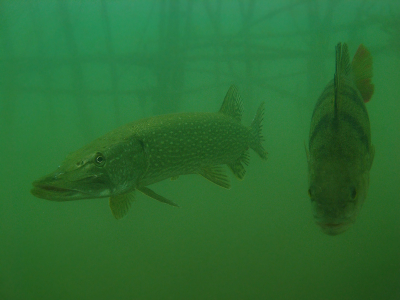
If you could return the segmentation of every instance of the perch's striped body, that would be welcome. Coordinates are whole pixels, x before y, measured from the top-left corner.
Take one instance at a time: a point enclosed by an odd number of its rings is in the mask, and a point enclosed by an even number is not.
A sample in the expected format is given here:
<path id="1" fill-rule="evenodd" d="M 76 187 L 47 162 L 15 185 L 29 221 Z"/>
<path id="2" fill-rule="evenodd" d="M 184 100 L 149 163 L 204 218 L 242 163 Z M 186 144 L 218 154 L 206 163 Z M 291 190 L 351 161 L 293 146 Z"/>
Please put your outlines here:
<path id="1" fill-rule="evenodd" d="M 366 197 L 369 181 L 369 173 L 374 155 L 374 149 L 371 143 L 370 125 L 367 111 L 364 103 L 369 101 L 373 93 L 373 87 L 371 83 L 372 71 L 372 57 L 366 48 L 362 44 L 358 49 L 351 63 L 350 63 L 347 45 L 339 43 L 336 48 L 336 70 L 334 78 L 326 87 L 318 100 L 313 113 L 310 130 L 308 163 L 309 169 L 309 194 L 312 201 L 314 217 L 324 232 L 330 235 L 334 235 L 344 232 L 353 223 Z"/>

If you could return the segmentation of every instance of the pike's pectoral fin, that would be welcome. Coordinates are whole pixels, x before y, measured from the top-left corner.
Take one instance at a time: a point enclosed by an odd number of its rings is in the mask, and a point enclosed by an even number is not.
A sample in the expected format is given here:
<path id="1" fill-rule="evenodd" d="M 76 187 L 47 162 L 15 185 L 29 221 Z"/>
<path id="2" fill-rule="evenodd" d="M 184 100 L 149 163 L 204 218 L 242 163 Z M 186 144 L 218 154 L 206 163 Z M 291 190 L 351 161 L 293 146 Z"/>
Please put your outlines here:
<path id="1" fill-rule="evenodd" d="M 111 209 L 112 213 L 116 219 L 120 219 L 124 217 L 127 213 L 131 205 L 135 198 L 134 191 L 129 193 L 128 193 L 110 197 L 109 201 L 109 205 Z"/>
<path id="2" fill-rule="evenodd" d="M 139 187 L 141 188 L 136 188 L 144 194 L 154 199 L 167 204 L 178 207 L 180 206 L 178 205 L 172 201 L 156 193 L 152 190 L 146 187 Z"/>
<path id="3" fill-rule="evenodd" d="M 205 167 L 198 173 L 208 180 L 224 188 L 228 189 L 230 188 L 230 184 L 229 179 L 221 166 L 213 166 L 209 167 Z"/>

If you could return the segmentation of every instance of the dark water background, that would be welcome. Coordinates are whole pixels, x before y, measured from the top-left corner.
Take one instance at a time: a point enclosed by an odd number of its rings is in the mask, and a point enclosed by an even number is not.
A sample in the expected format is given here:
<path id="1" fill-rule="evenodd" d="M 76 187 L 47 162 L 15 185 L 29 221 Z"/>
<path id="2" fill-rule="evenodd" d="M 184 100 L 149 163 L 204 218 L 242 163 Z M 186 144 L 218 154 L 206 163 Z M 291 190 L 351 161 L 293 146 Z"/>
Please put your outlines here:
<path id="1" fill-rule="evenodd" d="M 0 173 L 1 190 L 0 213 L 0 299 L 219 299 L 400 300 L 400 74 L 400 1 L 394 1 L 119 1 L 5 1 L 0 1 Z M 54 170 L 66 155 L 108 131 L 133 120 L 157 114 L 181 111 L 217 111 L 231 83 L 237 84 L 243 97 L 245 112 L 243 123 L 249 124 L 260 101 L 266 101 L 264 131 L 269 158 L 265 163 L 252 153 L 245 180 L 239 183 L 232 175 L 232 189 L 224 190 L 195 175 L 183 176 L 176 181 L 165 181 L 152 186 L 156 191 L 180 204 L 181 208 L 171 207 L 139 194 L 128 215 L 122 221 L 116 221 L 109 210 L 107 198 L 58 203 L 35 198 L 29 192 L 33 180 Z M 355 225 L 343 234 L 335 237 L 324 235 L 313 222 L 307 191 L 307 170 L 304 143 L 307 139 L 311 114 L 317 98 L 334 73 L 334 47 L 338 41 L 347 42 L 352 56 L 361 42 L 369 48 L 374 58 L 375 95 L 367 106 L 371 121 L 373 143 L 376 149 L 368 197 Z"/>

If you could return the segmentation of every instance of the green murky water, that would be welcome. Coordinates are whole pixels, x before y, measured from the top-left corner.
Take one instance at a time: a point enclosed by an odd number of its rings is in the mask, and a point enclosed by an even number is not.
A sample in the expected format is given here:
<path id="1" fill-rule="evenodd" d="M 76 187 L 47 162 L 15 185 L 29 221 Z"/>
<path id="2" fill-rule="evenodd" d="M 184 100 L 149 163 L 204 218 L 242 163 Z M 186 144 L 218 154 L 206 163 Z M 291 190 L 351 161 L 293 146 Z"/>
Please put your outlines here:
<path id="1" fill-rule="evenodd" d="M 399 103 L 400 85 L 400 6 L 398 1 L 69 1 L 5 1 L 0 1 L 0 150 L 2 161 L 0 174 L 2 193 L 0 204 L 0 299 L 282 299 L 333 300 L 400 299 L 400 107 Z M 66 155 L 117 126 L 146 116 L 179 111 L 217 111 L 231 83 L 237 84 L 243 97 L 245 111 L 243 123 L 249 124 L 259 103 L 265 100 L 266 108 L 263 133 L 269 157 L 265 163 L 252 153 L 245 179 L 241 183 L 231 175 L 232 189 L 224 190 L 196 175 L 182 176 L 176 181 L 166 181 L 153 185 L 154 190 L 178 203 L 180 208 L 164 205 L 143 195 L 138 196 L 129 213 L 122 221 L 116 221 L 109 210 L 107 198 L 58 203 L 35 198 L 29 192 L 33 180 L 55 169 Z M 318 96 L 334 74 L 334 46 L 340 41 L 348 43 L 351 56 L 362 42 L 373 54 L 375 94 L 367 107 L 371 121 L 372 139 L 376 149 L 368 197 L 355 225 L 337 237 L 325 236 L 313 222 L 307 191 L 307 169 L 304 143 L 307 139 L 311 114 Z"/>

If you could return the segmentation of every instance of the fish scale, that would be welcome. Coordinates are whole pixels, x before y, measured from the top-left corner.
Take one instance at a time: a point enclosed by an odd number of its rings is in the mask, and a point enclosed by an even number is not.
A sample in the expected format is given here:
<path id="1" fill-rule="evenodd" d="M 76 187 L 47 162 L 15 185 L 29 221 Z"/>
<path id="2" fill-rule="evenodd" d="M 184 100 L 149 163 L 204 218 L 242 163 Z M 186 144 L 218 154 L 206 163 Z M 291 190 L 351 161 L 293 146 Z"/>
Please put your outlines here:
<path id="1" fill-rule="evenodd" d="M 145 151 L 148 153 L 149 165 L 148 169 L 141 181 L 145 185 L 151 184 L 163 179 L 180 175 L 198 173 L 203 167 L 224 164 L 231 162 L 239 157 L 245 151 L 249 148 L 250 129 L 237 122 L 232 118 L 223 114 L 209 113 L 184 113 L 165 116 L 160 120 L 146 120 L 135 125 L 133 130 L 138 132 L 138 138 L 143 140 L 145 147 Z M 173 129 L 180 127 L 179 132 Z M 151 127 L 147 125 L 153 123 Z"/>
<path id="2" fill-rule="evenodd" d="M 369 101 L 372 96 L 374 88 L 371 82 L 372 72 L 372 57 L 364 46 L 360 45 L 351 63 L 349 57 L 347 45 L 339 43 L 336 47 L 336 71 L 333 80 L 327 85 L 316 103 L 312 116 L 309 139 L 309 152 L 307 152 L 309 185 L 308 192 L 312 203 L 314 218 L 316 222 L 327 235 L 337 235 L 347 230 L 354 222 L 365 200 L 369 184 L 369 173 L 374 157 L 374 148 L 371 143 L 371 137 L 369 117 L 364 103 Z"/>
<path id="3" fill-rule="evenodd" d="M 109 197 L 110 208 L 115 218 L 119 219 L 125 216 L 135 196 L 135 189 L 161 202 L 176 206 L 177 204 L 151 190 L 147 186 L 165 179 L 188 174 L 199 174 L 210 181 L 224 188 L 230 188 L 229 180 L 220 165 L 227 165 L 238 179 L 243 179 L 245 172 L 243 164 L 248 164 L 248 149 L 251 148 L 264 160 L 267 154 L 262 145 L 263 138 L 261 133 L 264 107 L 262 102 L 250 127 L 241 124 L 242 102 L 236 87 L 232 85 L 226 95 L 220 110 L 215 113 L 178 113 L 151 117 L 133 122 L 120 127 L 97 139 L 68 156 L 62 165 L 54 172 L 34 182 L 31 193 L 37 197 L 55 201 L 63 201 Z"/>

